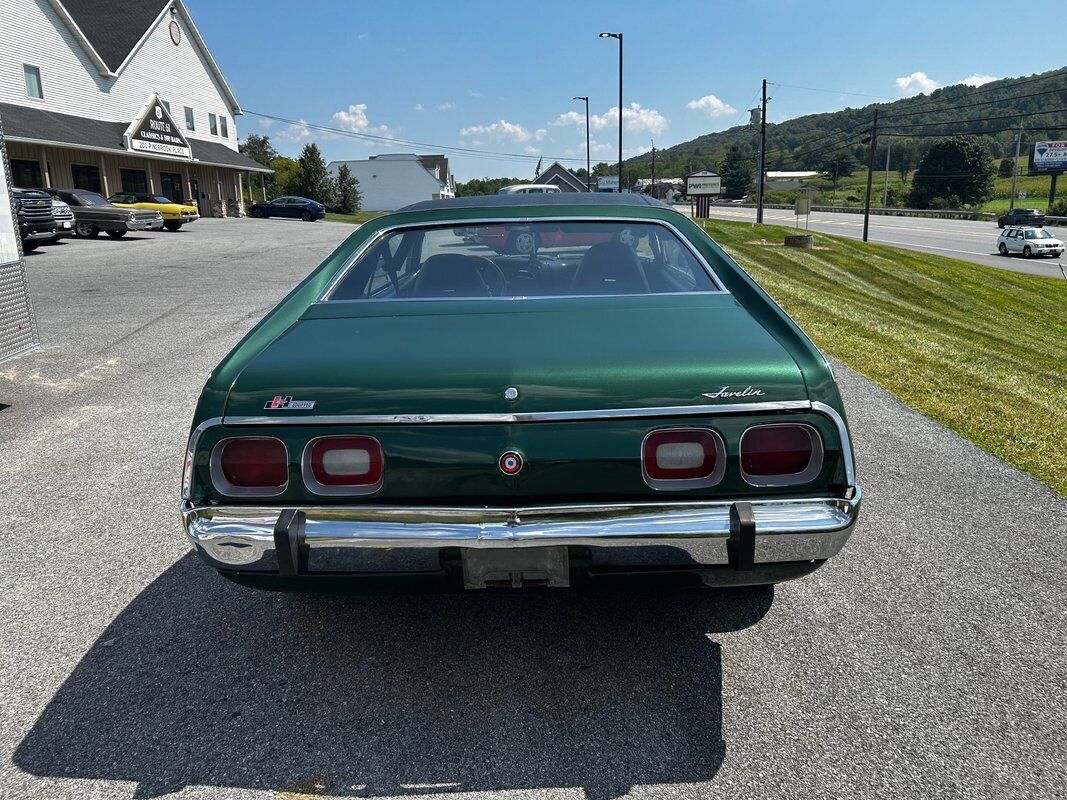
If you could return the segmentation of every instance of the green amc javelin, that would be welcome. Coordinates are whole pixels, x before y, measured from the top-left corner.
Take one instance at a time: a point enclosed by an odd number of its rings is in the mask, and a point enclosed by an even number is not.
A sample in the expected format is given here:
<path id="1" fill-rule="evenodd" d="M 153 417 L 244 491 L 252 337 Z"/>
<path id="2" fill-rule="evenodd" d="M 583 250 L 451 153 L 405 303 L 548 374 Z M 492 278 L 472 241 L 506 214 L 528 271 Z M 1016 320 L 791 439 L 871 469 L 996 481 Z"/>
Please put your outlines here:
<path id="1" fill-rule="evenodd" d="M 185 530 L 204 561 L 238 583 L 272 588 L 313 588 L 360 577 L 419 576 L 457 586 L 568 586 L 614 576 L 672 576 L 709 586 L 774 583 L 811 573 L 843 547 L 857 519 L 861 497 L 841 398 L 830 365 L 804 333 L 702 229 L 671 207 L 639 195 L 561 194 L 478 197 L 420 203 L 363 225 L 250 331 L 210 375 L 195 412 L 184 469 L 181 506 Z"/>

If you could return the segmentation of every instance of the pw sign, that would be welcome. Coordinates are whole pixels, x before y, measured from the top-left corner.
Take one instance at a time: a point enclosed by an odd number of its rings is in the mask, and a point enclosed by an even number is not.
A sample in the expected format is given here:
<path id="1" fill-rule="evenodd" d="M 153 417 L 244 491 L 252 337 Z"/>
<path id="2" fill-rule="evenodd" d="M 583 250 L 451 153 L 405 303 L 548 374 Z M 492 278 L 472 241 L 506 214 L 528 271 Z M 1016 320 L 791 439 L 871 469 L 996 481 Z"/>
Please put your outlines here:
<path id="1" fill-rule="evenodd" d="M 705 171 L 690 174 L 686 178 L 686 193 L 689 196 L 708 195 L 717 195 L 721 194 L 721 177 L 714 173 Z"/>

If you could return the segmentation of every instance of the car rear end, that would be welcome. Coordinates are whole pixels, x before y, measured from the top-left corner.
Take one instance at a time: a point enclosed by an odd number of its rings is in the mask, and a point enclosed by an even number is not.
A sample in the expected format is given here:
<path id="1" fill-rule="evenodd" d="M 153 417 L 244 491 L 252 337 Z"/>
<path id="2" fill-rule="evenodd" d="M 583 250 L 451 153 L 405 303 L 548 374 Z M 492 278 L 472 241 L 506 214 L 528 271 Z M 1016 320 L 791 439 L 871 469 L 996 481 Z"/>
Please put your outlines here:
<path id="1" fill-rule="evenodd" d="M 841 550 L 856 521 L 861 501 L 851 444 L 833 377 L 819 352 L 747 277 L 730 277 L 732 292 L 708 264 L 711 248 L 699 251 L 672 224 L 629 220 L 545 222 L 516 219 L 501 224 L 504 235 L 516 231 L 589 238 L 589 244 L 542 256 L 485 256 L 491 249 L 455 236 L 454 224 L 401 227 L 369 240 L 296 316 L 270 316 L 216 371 L 202 397 L 185 464 L 182 513 L 188 536 L 207 563 L 242 581 L 300 580 L 311 584 L 338 577 L 393 575 L 435 576 L 467 587 L 551 585 L 622 575 L 686 574 L 713 585 L 772 583 L 808 573 Z"/>

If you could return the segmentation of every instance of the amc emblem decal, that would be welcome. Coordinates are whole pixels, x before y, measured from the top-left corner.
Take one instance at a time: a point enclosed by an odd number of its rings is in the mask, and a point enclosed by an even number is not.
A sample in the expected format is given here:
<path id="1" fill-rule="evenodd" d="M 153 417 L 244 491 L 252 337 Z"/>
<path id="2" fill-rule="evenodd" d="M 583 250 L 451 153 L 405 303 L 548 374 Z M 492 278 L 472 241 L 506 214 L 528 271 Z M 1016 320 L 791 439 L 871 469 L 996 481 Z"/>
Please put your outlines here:
<path id="1" fill-rule="evenodd" d="M 312 410 L 315 405 L 315 401 L 303 400 L 295 400 L 290 396 L 276 396 L 265 404 L 264 410 Z"/>
<path id="2" fill-rule="evenodd" d="M 508 476 L 512 476 L 516 475 L 522 470 L 524 463 L 522 455 L 516 451 L 509 451 L 502 454 L 498 461 L 498 465 L 501 472 Z"/>

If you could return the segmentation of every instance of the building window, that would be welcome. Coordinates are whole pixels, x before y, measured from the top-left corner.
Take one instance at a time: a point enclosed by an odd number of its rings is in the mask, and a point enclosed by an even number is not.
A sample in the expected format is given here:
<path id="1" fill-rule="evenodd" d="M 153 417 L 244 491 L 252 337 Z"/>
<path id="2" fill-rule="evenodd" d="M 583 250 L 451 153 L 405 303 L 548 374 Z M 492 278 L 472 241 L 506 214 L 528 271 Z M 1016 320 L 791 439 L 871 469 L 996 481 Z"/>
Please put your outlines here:
<path id="1" fill-rule="evenodd" d="M 147 174 L 144 170 L 121 169 L 120 172 L 122 192 L 133 193 L 148 194 L 148 189 Z"/>
<path id="2" fill-rule="evenodd" d="M 179 173 L 174 173 L 160 172 L 160 178 L 161 194 L 172 201 L 180 203 L 184 202 L 184 197 L 182 177 Z"/>
<path id="3" fill-rule="evenodd" d="M 191 131 L 195 130 L 195 123 L 193 111 L 191 107 L 184 107 L 185 119 L 185 125 L 187 129 Z"/>
<path id="4" fill-rule="evenodd" d="M 12 185 L 21 188 L 35 188 L 43 186 L 40 162 L 33 160 L 9 159 L 12 176 Z"/>
<path id="5" fill-rule="evenodd" d="M 209 113 L 209 128 L 211 135 L 218 135 L 217 118 L 215 114 Z"/>
<path id="6" fill-rule="evenodd" d="M 227 117 L 221 115 L 219 119 L 221 128 L 221 136 L 224 138 L 228 138 L 228 126 Z"/>
<path id="7" fill-rule="evenodd" d="M 71 172 L 73 180 L 74 188 L 98 193 L 102 193 L 102 188 L 101 177 L 99 167 L 91 165 L 71 164 Z"/>
<path id="8" fill-rule="evenodd" d="M 27 97 L 39 99 L 43 99 L 43 92 L 40 71 L 38 67 L 24 64 L 24 74 Z"/>

